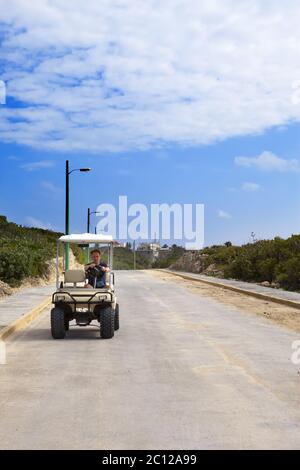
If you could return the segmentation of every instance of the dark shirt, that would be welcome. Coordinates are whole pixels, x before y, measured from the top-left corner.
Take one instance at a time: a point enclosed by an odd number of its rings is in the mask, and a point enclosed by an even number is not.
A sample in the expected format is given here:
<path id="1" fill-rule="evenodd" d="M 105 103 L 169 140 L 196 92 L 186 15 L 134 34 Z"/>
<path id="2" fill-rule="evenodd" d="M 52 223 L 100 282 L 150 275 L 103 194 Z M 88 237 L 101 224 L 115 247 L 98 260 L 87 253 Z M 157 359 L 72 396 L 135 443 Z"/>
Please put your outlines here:
<path id="1" fill-rule="evenodd" d="M 99 269 L 99 271 L 97 271 L 97 275 L 93 268 L 89 269 L 87 269 L 87 271 L 88 283 L 92 286 L 94 286 L 95 280 L 96 277 L 97 279 L 97 284 L 99 280 L 100 281 L 104 280 L 104 275 L 105 277 L 106 272 Z M 106 263 L 101 261 L 98 266 L 97 264 L 95 267 L 97 270 L 97 267 L 103 267 L 107 268 L 107 264 Z"/>

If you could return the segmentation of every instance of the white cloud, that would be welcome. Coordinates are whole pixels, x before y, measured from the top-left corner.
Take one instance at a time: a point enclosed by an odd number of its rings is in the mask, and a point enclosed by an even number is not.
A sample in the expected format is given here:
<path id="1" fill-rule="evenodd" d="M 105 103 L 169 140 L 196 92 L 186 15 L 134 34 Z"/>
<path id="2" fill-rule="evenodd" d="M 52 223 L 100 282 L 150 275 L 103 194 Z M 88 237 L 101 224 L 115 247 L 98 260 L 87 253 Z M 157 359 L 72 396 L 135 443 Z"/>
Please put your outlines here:
<path id="1" fill-rule="evenodd" d="M 14 155 L 9 155 L 7 158 L 8 160 L 13 161 L 19 161 L 20 159 L 20 158 Z"/>
<path id="2" fill-rule="evenodd" d="M 60 188 L 52 183 L 53 182 L 47 181 L 42 181 L 41 184 L 42 187 L 48 191 L 55 194 L 60 193 L 62 190 L 62 188 Z"/>
<path id="3" fill-rule="evenodd" d="M 158 159 L 159 160 L 168 160 L 169 158 L 170 157 L 168 152 L 161 150 L 162 151 L 157 151 L 154 155 L 154 157 Z"/>
<path id="4" fill-rule="evenodd" d="M 280 157 L 271 152 L 266 151 L 258 156 L 254 157 L 235 157 L 235 163 L 240 166 L 251 168 L 256 168 L 260 170 L 267 171 L 277 171 L 282 172 L 293 171 L 300 172 L 300 167 L 299 162 L 295 159 L 287 160 Z"/>
<path id="5" fill-rule="evenodd" d="M 228 214 L 230 213 L 223 211 L 225 210 L 218 210 L 218 217 L 222 219 L 230 219 L 232 218 L 231 214 Z"/>
<path id="6" fill-rule="evenodd" d="M 247 182 L 242 185 L 242 190 L 250 192 L 256 192 L 260 190 L 261 188 L 259 184 L 250 182 Z"/>
<path id="7" fill-rule="evenodd" d="M 40 169 L 51 168 L 55 166 L 55 162 L 50 160 L 40 160 L 42 161 L 31 162 L 21 165 L 21 168 L 27 171 L 34 171 Z"/>
<path id="8" fill-rule="evenodd" d="M 1 53 L 5 68 L 2 78 L 7 84 L 7 96 L 28 105 L 14 108 L 1 106 L 0 125 L 1 141 L 17 143 L 48 150 L 101 152 L 158 147 L 171 143 L 187 146 L 211 143 L 234 136 L 259 133 L 272 126 L 287 124 L 300 119 L 300 105 L 294 98 L 295 91 L 294 82 L 300 79 L 299 28 L 300 4 L 298 0 L 205 0 L 198 2 L 191 0 L 143 0 L 91 0 L 87 3 L 81 0 L 31 0 L 10 0 L 8 9 L 6 0 L 0 0 L 3 37 Z"/>
<path id="9" fill-rule="evenodd" d="M 5 106 L 6 102 L 6 88 L 5 81 L 4 83 L 1 79 L 0 82 L 0 105 L 4 104 Z"/>
<path id="10" fill-rule="evenodd" d="M 52 225 L 49 223 L 45 223 L 40 220 L 35 218 L 35 217 L 30 216 L 26 216 L 25 221 L 26 225 L 32 227 L 40 228 L 49 230 L 53 230 Z"/>

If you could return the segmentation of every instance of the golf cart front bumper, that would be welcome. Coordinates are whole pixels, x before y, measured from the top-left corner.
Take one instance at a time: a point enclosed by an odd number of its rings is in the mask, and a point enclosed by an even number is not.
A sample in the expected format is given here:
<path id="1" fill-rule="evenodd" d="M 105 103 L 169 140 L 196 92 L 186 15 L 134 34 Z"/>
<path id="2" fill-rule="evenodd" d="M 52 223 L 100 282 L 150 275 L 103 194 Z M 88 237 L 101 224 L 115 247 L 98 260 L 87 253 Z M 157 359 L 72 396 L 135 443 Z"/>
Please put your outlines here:
<path id="1" fill-rule="evenodd" d="M 68 304 L 74 312 L 79 308 L 86 308 L 89 310 L 93 311 L 96 305 L 114 304 L 114 292 L 110 290 L 93 290 L 92 292 L 88 292 L 85 290 L 73 289 L 75 290 L 71 292 L 63 289 L 55 292 L 52 296 L 52 303 L 56 305 L 59 304 Z"/>

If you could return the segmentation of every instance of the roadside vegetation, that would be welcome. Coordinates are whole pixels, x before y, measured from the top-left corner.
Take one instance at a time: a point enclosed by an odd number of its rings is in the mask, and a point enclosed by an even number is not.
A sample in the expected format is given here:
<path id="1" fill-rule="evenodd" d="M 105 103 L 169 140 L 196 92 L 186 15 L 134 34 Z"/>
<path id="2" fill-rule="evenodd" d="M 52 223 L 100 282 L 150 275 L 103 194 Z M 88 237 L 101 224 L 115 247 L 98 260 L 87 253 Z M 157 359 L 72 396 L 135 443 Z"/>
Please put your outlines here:
<path id="1" fill-rule="evenodd" d="M 294 235 L 287 239 L 277 237 L 272 240 L 261 240 L 241 246 L 233 246 L 231 242 L 227 242 L 223 245 L 211 246 L 198 251 L 186 251 L 181 246 L 173 245 L 163 258 L 159 258 L 152 266 L 150 261 L 137 251 L 136 256 L 136 269 L 159 268 L 169 268 L 177 270 L 199 273 L 222 278 L 229 278 L 251 282 L 261 283 L 275 287 L 279 287 L 287 290 L 300 291 L 300 235 Z M 0 216 L 0 280 L 12 287 L 19 286 L 26 278 L 39 278 L 47 276 L 48 262 L 56 256 L 56 242 L 61 233 L 37 228 L 28 228 L 7 221 L 6 216 Z M 125 247 L 119 247 L 114 250 L 114 269 L 133 269 L 133 254 L 130 244 Z M 75 244 L 72 249 L 76 259 L 81 264 L 85 262 L 85 252 Z M 107 254 L 103 252 L 104 260 Z"/>
<path id="2" fill-rule="evenodd" d="M 287 239 L 277 237 L 272 240 L 261 240 L 241 246 L 233 246 L 230 241 L 221 246 L 215 246 L 204 248 L 203 250 L 192 252 L 187 252 L 178 260 L 169 266 L 173 269 L 182 270 L 201 273 L 217 277 L 231 278 L 244 281 L 260 283 L 274 287 L 279 287 L 287 290 L 300 291 L 300 235 L 294 235 Z"/>
<path id="3" fill-rule="evenodd" d="M 35 228 L 27 228 L 7 221 L 6 216 L 0 216 L 0 279 L 13 287 L 19 286 L 25 278 L 32 277 L 41 277 L 46 274 L 47 266 L 46 262 L 56 255 L 56 240 L 60 234 L 52 231 Z"/>

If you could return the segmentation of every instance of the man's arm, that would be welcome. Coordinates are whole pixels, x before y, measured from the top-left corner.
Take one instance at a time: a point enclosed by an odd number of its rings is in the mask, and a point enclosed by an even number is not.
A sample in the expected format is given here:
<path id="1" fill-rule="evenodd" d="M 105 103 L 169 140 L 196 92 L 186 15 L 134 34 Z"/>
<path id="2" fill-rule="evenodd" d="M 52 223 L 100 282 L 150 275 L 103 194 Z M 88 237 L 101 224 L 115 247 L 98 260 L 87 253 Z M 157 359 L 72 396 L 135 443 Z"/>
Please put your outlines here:
<path id="1" fill-rule="evenodd" d="M 109 268 L 107 264 L 106 263 L 102 263 L 101 265 L 103 273 L 104 272 L 108 272 L 109 270 Z"/>

